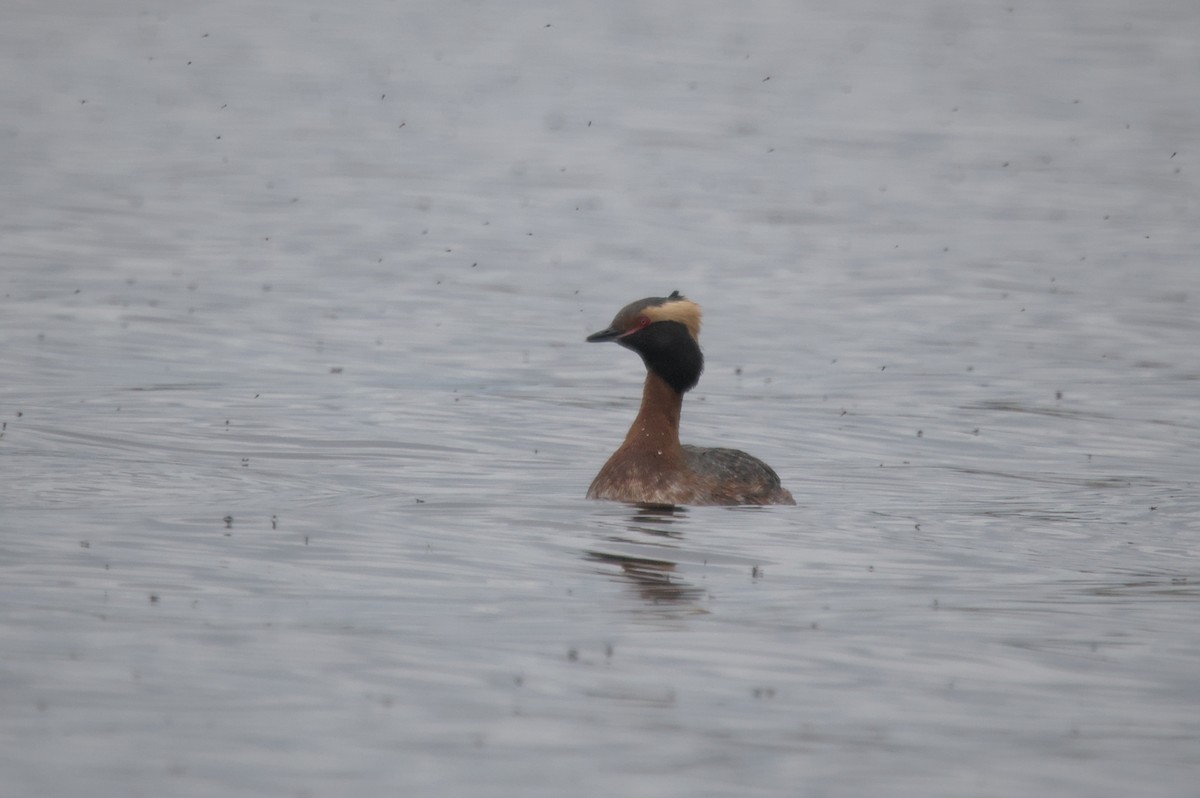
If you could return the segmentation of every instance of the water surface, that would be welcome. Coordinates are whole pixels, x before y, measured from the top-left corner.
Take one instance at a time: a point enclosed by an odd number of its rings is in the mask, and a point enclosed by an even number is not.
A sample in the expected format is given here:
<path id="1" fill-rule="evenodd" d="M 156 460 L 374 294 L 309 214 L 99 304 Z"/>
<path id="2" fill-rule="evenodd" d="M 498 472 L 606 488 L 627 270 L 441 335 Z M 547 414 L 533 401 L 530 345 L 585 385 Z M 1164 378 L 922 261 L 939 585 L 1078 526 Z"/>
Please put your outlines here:
<path id="1" fill-rule="evenodd" d="M 16 4 L 0 34 L 0 368 L 0 792 L 6 795 L 662 795 L 1177 796 L 1195 789 L 1199 748 L 1200 406 L 1197 130 L 1200 20 L 1189 2 L 895 5 L 867 0 L 846 5 L 363 3 L 342 9 L 304 3 Z M 630 352 L 582 343 L 628 300 L 680 290 L 704 305 L 707 373 L 684 407 L 685 440 L 743 447 L 774 465 L 797 507 L 642 509 L 583 500 L 585 487 L 632 420 L 642 374 Z"/>

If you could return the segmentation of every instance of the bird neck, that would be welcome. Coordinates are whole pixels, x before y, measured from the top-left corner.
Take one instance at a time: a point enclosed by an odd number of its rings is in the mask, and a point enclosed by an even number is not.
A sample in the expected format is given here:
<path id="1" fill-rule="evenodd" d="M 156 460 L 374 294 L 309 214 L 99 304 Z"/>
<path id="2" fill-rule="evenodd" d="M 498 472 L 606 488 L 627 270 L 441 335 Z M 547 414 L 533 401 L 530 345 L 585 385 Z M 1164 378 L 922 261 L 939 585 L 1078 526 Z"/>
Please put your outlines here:
<path id="1" fill-rule="evenodd" d="M 680 452 L 679 427 L 683 395 L 671 387 L 663 377 L 651 370 L 647 374 L 644 386 L 642 399 L 638 414 L 630 428 L 625 440 L 625 447 L 650 449 L 661 455 L 666 452 L 673 454 Z"/>

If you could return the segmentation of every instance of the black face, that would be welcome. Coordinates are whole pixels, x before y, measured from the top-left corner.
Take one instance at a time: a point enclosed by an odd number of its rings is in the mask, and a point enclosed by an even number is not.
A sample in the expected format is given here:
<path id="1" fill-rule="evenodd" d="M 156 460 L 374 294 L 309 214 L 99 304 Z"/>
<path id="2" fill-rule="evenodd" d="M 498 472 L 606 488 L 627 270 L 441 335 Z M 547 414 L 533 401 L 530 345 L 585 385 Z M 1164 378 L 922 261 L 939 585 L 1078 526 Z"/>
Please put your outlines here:
<path id="1" fill-rule="evenodd" d="M 640 354 L 647 368 L 660 376 L 678 393 L 684 393 L 696 385 L 703 369 L 703 356 L 699 346 L 684 324 L 673 321 L 659 321 L 616 339 L 618 343 Z"/>

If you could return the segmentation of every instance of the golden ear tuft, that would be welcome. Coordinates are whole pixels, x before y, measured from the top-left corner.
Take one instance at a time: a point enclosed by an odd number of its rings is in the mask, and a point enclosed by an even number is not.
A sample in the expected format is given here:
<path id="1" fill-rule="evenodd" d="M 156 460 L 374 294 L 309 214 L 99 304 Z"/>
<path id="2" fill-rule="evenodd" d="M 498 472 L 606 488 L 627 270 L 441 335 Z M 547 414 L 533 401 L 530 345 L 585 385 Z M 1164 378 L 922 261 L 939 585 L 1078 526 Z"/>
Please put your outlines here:
<path id="1" fill-rule="evenodd" d="M 678 299 L 672 299 L 660 305 L 645 308 L 643 314 L 653 321 L 673 321 L 683 324 L 688 330 L 693 339 L 698 342 L 701 323 L 701 311 L 700 306 L 690 300 L 682 297 Z M 677 292 L 671 296 L 676 296 Z"/>

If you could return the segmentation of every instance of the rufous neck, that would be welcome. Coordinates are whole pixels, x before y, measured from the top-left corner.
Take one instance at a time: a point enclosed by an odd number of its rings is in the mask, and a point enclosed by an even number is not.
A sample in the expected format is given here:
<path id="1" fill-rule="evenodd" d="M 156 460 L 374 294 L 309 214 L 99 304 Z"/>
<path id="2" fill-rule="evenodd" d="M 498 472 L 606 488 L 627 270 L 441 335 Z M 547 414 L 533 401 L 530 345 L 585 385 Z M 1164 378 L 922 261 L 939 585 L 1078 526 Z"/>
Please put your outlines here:
<path id="1" fill-rule="evenodd" d="M 630 446 L 651 448 L 661 453 L 665 449 L 678 450 L 680 446 L 679 437 L 679 425 L 683 395 L 676 391 L 661 377 L 652 371 L 648 371 L 644 386 L 640 409 L 627 435 L 625 443 Z"/>

